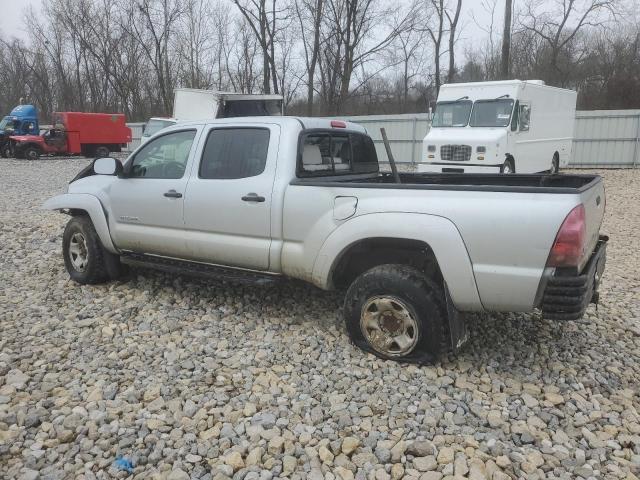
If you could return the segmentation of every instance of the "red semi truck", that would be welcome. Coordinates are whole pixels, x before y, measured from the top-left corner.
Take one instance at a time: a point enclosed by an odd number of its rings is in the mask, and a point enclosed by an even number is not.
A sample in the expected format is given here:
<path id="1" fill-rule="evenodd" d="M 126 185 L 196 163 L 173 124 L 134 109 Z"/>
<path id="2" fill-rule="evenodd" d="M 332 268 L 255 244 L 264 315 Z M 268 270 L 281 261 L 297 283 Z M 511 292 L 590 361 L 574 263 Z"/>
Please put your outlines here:
<path id="1" fill-rule="evenodd" d="M 58 112 L 53 114 L 53 128 L 40 135 L 32 135 L 10 136 L 12 154 L 18 158 L 37 159 L 40 155 L 53 154 L 63 155 L 74 154 L 80 154 L 91 157 L 108 157 L 110 152 L 120 152 L 132 138 L 131 129 L 126 126 L 124 114 L 89 113 L 75 112 Z"/>

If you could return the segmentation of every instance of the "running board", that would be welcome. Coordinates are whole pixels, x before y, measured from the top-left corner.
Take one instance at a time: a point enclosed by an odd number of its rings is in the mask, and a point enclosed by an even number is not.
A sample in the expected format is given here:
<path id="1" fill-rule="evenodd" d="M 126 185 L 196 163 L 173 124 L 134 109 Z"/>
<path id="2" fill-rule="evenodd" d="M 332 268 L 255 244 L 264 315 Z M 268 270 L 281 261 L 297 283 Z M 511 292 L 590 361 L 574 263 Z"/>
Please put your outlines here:
<path id="1" fill-rule="evenodd" d="M 172 273 L 209 278 L 228 281 L 236 283 L 259 285 L 266 285 L 274 283 L 280 279 L 280 275 L 272 275 L 249 270 L 237 269 L 210 264 L 181 260 L 158 256 L 126 252 L 121 255 L 121 262 L 133 266 L 145 267 Z"/>

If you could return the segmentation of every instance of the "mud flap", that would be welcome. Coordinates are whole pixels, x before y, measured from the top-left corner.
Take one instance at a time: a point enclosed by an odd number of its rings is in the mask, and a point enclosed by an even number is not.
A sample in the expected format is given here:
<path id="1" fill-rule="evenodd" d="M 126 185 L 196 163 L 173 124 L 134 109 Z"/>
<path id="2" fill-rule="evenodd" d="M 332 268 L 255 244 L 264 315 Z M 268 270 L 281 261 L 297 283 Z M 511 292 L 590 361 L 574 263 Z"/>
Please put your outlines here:
<path id="1" fill-rule="evenodd" d="M 465 316 L 463 312 L 458 311 L 454 305 L 450 296 L 448 288 L 445 281 L 445 294 L 448 322 L 449 330 L 452 350 L 454 354 L 458 353 L 460 350 L 469 339 L 469 333 L 467 329 Z"/>

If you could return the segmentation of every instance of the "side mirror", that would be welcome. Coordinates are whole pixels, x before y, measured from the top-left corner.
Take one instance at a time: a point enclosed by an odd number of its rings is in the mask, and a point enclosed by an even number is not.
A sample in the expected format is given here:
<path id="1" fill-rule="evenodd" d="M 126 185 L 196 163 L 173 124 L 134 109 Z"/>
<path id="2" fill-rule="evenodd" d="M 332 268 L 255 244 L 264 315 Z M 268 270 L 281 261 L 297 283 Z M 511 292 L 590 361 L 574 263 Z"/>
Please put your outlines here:
<path id="1" fill-rule="evenodd" d="M 118 160 L 110 157 L 99 158 L 93 161 L 93 170 L 95 174 L 102 175 L 119 175 L 122 173 L 123 169 L 122 163 Z"/>

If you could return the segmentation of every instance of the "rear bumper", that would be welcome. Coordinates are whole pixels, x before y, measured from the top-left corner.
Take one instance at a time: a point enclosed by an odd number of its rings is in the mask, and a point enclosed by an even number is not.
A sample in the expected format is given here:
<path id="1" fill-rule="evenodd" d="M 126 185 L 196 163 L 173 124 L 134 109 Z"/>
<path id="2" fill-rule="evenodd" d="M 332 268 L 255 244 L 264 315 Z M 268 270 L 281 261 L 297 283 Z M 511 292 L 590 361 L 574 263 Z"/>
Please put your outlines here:
<path id="1" fill-rule="evenodd" d="M 500 173 L 501 171 L 502 164 L 498 165 L 481 165 L 465 163 L 441 162 L 439 163 L 419 163 L 417 166 L 417 172 L 451 173 Z"/>
<path id="2" fill-rule="evenodd" d="M 602 274 L 604 270 L 606 261 L 606 248 L 608 237 L 601 236 L 589 260 L 580 275 L 563 275 L 556 272 L 548 279 L 543 295 L 541 307 L 544 318 L 555 320 L 577 320 L 582 318 L 589 304 L 598 302 L 598 288 Z"/>

